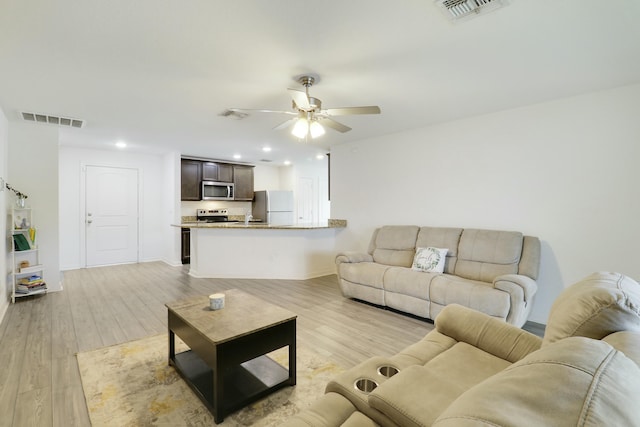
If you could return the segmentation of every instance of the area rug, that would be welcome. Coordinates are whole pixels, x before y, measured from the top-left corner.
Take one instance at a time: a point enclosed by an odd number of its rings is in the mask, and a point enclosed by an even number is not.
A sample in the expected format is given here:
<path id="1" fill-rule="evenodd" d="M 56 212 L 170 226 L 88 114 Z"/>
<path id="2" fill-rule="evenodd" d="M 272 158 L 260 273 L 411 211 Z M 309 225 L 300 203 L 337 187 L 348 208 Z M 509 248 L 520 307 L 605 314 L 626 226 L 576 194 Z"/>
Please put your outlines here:
<path id="1" fill-rule="evenodd" d="M 168 338 L 166 333 L 127 343 L 76 354 L 86 401 L 93 427 L 110 426 L 186 426 L 190 427 L 215 425 L 211 414 L 172 367 L 168 366 Z M 324 394 L 324 388 L 328 381 L 344 369 L 298 345 L 297 352 L 297 386 L 286 387 L 255 403 L 225 417 L 222 426 L 275 426 L 307 407 Z M 268 354 L 274 360 L 286 367 L 288 363 L 287 348 Z M 176 352 L 183 351 L 187 347 L 176 338 Z"/>

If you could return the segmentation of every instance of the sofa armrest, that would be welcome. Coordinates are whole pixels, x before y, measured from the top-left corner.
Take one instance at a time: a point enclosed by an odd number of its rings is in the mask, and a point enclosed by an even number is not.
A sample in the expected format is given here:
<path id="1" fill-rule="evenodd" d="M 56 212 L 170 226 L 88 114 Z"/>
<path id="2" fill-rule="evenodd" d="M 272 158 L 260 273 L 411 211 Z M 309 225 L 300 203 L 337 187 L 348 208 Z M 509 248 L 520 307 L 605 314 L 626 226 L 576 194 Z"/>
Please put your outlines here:
<path id="1" fill-rule="evenodd" d="M 513 294 L 517 292 L 522 294 L 522 299 L 527 305 L 532 301 L 533 297 L 537 291 L 537 283 L 532 279 L 524 275 L 512 274 L 507 274 L 496 277 L 493 282 L 493 286 L 496 288 Z"/>
<path id="2" fill-rule="evenodd" d="M 510 309 L 506 319 L 507 322 L 519 327 L 525 323 L 531 308 L 531 304 L 534 296 L 537 291 L 537 285 L 535 281 L 527 276 L 515 274 L 507 274 L 496 277 L 493 282 L 493 287 L 508 293 L 510 297 Z"/>
<path id="3" fill-rule="evenodd" d="M 372 262 L 373 262 L 373 258 L 370 254 L 352 251 L 345 251 L 347 252 L 342 252 L 337 255 L 335 260 L 336 264 L 347 263 Z"/>
<path id="4" fill-rule="evenodd" d="M 540 348 L 542 343 L 542 339 L 513 325 L 507 323 L 501 320 L 457 304 L 452 304 L 445 307 L 435 319 L 436 330 L 460 342 L 464 342 L 503 359 L 513 363 L 521 359 L 530 353 Z"/>

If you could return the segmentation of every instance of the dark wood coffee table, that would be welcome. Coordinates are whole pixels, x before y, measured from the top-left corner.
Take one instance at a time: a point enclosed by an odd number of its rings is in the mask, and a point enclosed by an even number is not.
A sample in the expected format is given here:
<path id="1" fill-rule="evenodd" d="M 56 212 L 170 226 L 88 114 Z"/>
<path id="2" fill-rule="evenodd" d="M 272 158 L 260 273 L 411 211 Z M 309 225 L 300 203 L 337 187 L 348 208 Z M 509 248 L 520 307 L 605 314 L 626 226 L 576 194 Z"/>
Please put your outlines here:
<path id="1" fill-rule="evenodd" d="M 296 314 L 238 290 L 225 291 L 225 308 L 215 311 L 210 310 L 208 296 L 194 297 L 166 304 L 168 312 L 169 348 L 169 362 L 185 380 L 212 413 L 216 423 L 221 423 L 226 415 L 283 387 L 296 385 Z M 288 345 L 289 365 L 288 370 L 268 357 L 267 353 Z M 191 349 L 180 354 L 175 354 L 175 334 Z"/>

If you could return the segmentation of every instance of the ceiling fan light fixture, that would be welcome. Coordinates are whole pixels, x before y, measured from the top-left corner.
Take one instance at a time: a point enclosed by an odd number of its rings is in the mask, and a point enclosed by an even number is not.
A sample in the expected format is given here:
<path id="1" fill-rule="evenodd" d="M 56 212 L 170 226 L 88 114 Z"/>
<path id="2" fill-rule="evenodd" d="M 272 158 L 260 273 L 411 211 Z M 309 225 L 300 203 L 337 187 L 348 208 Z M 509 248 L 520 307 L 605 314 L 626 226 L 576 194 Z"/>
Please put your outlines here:
<path id="1" fill-rule="evenodd" d="M 306 137 L 309 131 L 309 123 L 306 118 L 302 117 L 296 121 L 291 133 L 295 136 L 300 139 L 302 139 Z"/>
<path id="2" fill-rule="evenodd" d="M 321 136 L 325 134 L 325 130 L 323 126 L 317 121 L 313 120 L 315 121 L 312 121 L 309 127 L 309 131 L 312 138 L 316 138 Z"/>

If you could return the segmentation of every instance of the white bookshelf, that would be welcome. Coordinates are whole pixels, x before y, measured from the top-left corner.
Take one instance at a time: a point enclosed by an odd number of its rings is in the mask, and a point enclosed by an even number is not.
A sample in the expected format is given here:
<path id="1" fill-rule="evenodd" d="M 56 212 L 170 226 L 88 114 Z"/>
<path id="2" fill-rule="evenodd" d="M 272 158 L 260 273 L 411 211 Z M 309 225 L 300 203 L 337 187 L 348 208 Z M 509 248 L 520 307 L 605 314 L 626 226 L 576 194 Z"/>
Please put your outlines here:
<path id="1" fill-rule="evenodd" d="M 32 221 L 32 209 L 26 208 L 13 208 L 11 218 L 11 227 L 12 231 L 10 239 L 11 251 L 10 282 L 12 285 L 11 300 L 13 304 L 17 298 L 46 293 L 47 289 L 46 284 L 42 281 L 43 286 L 38 286 L 38 282 L 35 278 L 43 279 L 44 270 L 40 261 L 40 254 L 37 245 L 37 234 Z M 27 245 L 19 249 L 16 240 L 20 240 Z M 30 278 L 32 283 L 29 285 Z M 22 236 L 22 238 L 15 236 Z"/>

